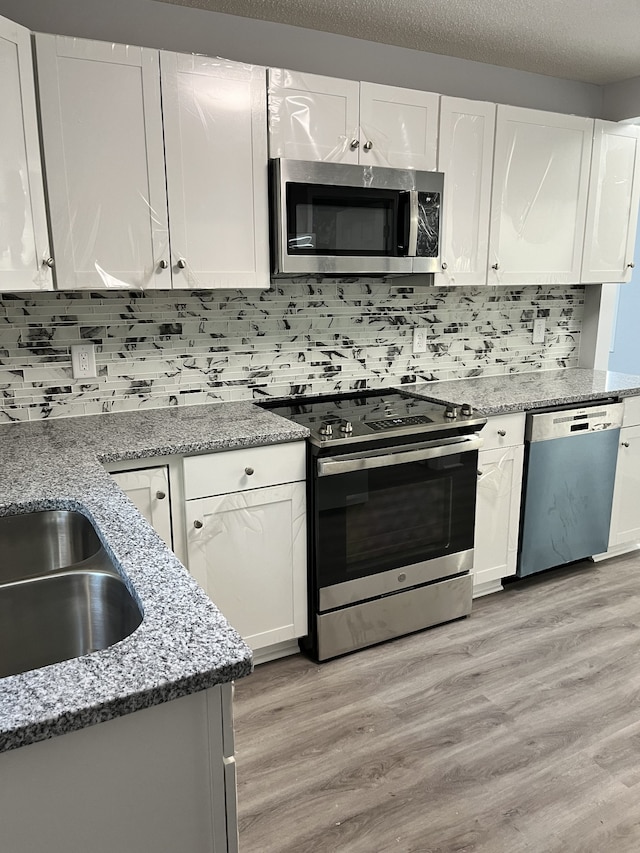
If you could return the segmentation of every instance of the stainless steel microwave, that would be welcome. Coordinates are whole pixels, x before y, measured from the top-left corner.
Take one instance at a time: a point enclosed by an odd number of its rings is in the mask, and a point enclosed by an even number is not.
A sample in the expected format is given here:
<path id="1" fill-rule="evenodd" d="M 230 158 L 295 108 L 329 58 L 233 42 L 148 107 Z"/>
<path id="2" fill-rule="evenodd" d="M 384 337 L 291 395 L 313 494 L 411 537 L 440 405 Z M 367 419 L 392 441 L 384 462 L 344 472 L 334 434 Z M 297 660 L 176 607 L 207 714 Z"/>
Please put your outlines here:
<path id="1" fill-rule="evenodd" d="M 354 275 L 432 273 L 440 268 L 440 217 L 444 178 L 442 173 L 324 162 L 272 159 L 270 165 L 272 274 L 285 276 L 308 274 L 332 275 L 339 274 Z"/>

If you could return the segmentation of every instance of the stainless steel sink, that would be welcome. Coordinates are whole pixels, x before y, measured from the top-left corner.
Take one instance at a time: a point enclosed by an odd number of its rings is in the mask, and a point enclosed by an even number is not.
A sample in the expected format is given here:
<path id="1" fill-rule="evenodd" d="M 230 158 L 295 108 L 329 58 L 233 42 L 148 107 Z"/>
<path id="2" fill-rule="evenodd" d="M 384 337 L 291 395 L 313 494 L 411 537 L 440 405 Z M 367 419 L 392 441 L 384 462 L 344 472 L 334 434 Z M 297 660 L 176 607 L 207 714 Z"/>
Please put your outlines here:
<path id="1" fill-rule="evenodd" d="M 104 548 L 92 524 L 80 513 L 69 511 L 44 511 L 0 518 L 0 677 L 9 676 L 104 649 L 129 636 L 142 622 L 143 613 Z"/>
<path id="2" fill-rule="evenodd" d="M 0 584 L 44 574 L 77 564 L 96 555 L 102 548 L 100 540 L 90 521 L 78 512 L 62 510 L 50 510 L 0 517 Z"/>
<path id="3" fill-rule="evenodd" d="M 7 584 L 0 586 L 0 677 L 16 674 L 104 649 L 130 635 L 142 622 L 142 613 L 120 576 L 109 572 L 72 570 L 54 575 Z"/>

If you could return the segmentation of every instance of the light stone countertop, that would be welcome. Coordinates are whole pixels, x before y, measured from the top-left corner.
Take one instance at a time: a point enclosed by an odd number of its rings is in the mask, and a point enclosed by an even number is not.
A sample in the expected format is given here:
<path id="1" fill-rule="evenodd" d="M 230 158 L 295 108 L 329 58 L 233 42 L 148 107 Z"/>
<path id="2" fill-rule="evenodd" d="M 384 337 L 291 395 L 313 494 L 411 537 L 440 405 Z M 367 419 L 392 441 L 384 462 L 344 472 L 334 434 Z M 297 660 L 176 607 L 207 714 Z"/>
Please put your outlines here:
<path id="1" fill-rule="evenodd" d="M 0 752 L 81 728 L 247 675 L 252 671 L 252 652 L 103 468 L 101 463 L 166 455 L 202 453 L 305 439 L 307 430 L 246 402 L 150 410 L 0 426 L 0 515 L 46 509 L 78 509 L 94 523 L 105 546 L 144 609 L 143 623 L 128 637 L 103 651 L 0 679 Z"/>
<path id="2" fill-rule="evenodd" d="M 578 368 L 569 368 L 559 370 L 518 373 L 484 377 L 403 385 L 402 389 L 435 402 L 460 406 L 467 402 L 479 413 L 490 415 L 518 412 L 539 408 L 586 402 L 610 396 L 618 398 L 640 395 L 640 376 Z"/>

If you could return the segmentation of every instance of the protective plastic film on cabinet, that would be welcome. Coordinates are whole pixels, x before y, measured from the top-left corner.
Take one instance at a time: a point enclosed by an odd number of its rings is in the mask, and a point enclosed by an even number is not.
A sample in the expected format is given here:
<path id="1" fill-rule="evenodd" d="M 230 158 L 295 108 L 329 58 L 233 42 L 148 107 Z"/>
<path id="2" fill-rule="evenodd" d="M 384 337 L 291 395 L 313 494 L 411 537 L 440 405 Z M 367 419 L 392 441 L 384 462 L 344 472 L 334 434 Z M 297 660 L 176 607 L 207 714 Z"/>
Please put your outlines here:
<path id="1" fill-rule="evenodd" d="M 269 288 L 267 136 L 266 121 L 266 68 L 220 58 L 160 51 L 160 63 L 173 287 L 189 289 L 222 288 Z"/>
<path id="2" fill-rule="evenodd" d="M 33 75 L 30 35 L 28 30 L 4 18 L 0 18 L 0 91 L 2 95 L 2 114 L 0 138 L 0 290 L 43 290 L 52 288 L 51 268 L 53 261 L 49 252 Z"/>
<path id="3" fill-rule="evenodd" d="M 151 49 L 41 34 L 35 36 L 43 141 L 53 242 L 56 254 L 56 281 L 59 289 L 128 289 L 170 288 L 169 248 L 158 52 Z"/>
<path id="4" fill-rule="evenodd" d="M 282 69 L 270 68 L 268 74 L 268 104 L 269 156 L 301 160 L 358 163 L 359 133 L 359 82 L 342 80 L 310 74 L 297 73 Z"/>
<path id="5" fill-rule="evenodd" d="M 565 116 L 499 105 L 497 113 L 489 256 L 489 284 L 566 284 L 579 282 L 585 225 L 593 120 L 574 116 Z"/>

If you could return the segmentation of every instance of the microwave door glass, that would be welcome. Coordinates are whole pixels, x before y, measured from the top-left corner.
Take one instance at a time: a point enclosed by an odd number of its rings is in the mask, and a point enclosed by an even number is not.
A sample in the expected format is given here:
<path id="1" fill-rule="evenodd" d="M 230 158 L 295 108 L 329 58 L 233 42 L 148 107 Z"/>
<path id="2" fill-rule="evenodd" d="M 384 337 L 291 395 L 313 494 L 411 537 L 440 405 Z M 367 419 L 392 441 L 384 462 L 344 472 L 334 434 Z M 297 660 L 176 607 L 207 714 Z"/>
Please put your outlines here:
<path id="1" fill-rule="evenodd" d="M 387 190 L 375 190 L 359 187 L 342 187 L 289 183 L 287 187 L 287 245 L 289 254 L 328 256 L 396 257 L 406 254 L 406 242 L 408 238 L 408 230 L 405 226 L 405 201 L 401 192 Z"/>

